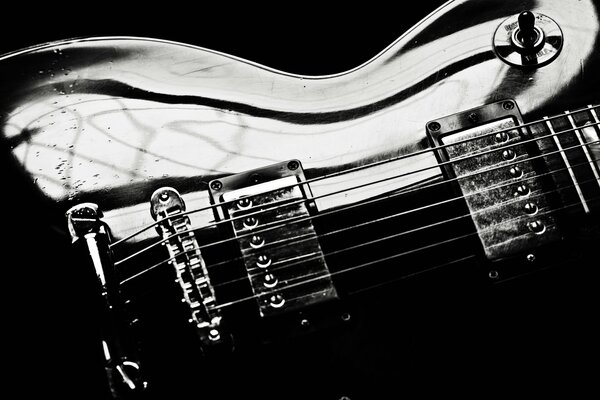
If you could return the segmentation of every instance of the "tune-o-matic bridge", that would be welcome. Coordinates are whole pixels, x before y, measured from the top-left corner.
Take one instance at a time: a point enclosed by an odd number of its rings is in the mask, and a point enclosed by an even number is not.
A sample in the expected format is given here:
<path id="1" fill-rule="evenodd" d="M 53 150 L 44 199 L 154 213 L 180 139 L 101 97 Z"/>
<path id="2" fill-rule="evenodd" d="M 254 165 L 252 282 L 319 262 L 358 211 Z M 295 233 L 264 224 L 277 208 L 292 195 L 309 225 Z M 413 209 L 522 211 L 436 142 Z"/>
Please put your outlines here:
<path id="1" fill-rule="evenodd" d="M 191 314 L 190 322 L 196 325 L 198 334 L 203 345 L 210 345 L 221 343 L 224 339 L 223 333 L 221 329 L 221 313 L 216 307 L 214 290 L 211 284 L 206 266 L 196 239 L 192 230 L 189 217 L 182 213 L 186 210 L 184 201 L 175 189 L 168 187 L 164 187 L 155 191 L 151 197 L 151 213 L 154 219 L 158 222 L 156 227 L 157 231 L 164 241 L 176 273 L 177 281 L 181 287 L 184 301 L 188 304 Z"/>
<path id="2" fill-rule="evenodd" d="M 222 206 L 216 208 L 216 219 L 229 220 L 238 243 L 253 292 L 257 298 L 261 317 L 273 315 L 333 299 L 337 297 L 311 218 L 309 207 L 315 207 L 310 200 L 310 190 L 307 184 L 301 184 L 305 180 L 300 162 L 294 160 L 226 177 L 210 183 L 212 203 Z"/>
<path id="3" fill-rule="evenodd" d="M 440 148 L 437 155 L 449 179 L 456 179 L 469 209 L 487 258 L 493 260 L 513 255 L 560 239 L 560 234 L 553 215 L 549 195 L 553 192 L 543 181 L 543 174 L 536 165 L 542 162 L 536 154 L 537 145 L 525 128 L 518 128 L 524 123 L 514 101 L 506 100 L 438 119 L 427 124 L 427 130 L 435 146 Z"/>

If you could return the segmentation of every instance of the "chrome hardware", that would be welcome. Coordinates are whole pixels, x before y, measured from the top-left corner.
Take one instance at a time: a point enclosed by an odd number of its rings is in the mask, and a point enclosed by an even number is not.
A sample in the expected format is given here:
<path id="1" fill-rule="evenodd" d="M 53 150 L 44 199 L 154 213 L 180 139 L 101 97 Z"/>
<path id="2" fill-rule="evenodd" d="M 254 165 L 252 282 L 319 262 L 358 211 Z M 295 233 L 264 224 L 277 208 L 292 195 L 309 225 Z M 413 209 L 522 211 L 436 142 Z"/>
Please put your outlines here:
<path id="1" fill-rule="evenodd" d="M 281 308 L 285 304 L 285 300 L 281 294 L 276 294 L 271 296 L 270 295 L 268 303 L 270 307 L 277 309 Z"/>
<path id="2" fill-rule="evenodd" d="M 102 212 L 96 204 L 90 203 L 82 203 L 69 209 L 66 213 L 68 229 L 74 246 L 84 245 L 98 280 L 102 302 L 102 323 L 101 342 L 105 359 L 105 369 L 110 389 L 114 397 L 123 398 L 129 398 L 146 389 L 147 385 L 142 376 L 136 352 L 132 344 L 133 340 L 125 325 L 124 306 L 121 296 L 112 260 L 112 254 L 109 247 L 110 239 L 108 228 L 101 220 Z"/>
<path id="3" fill-rule="evenodd" d="M 273 288 L 276 286 L 277 286 L 278 281 L 276 277 L 272 274 L 271 273 L 267 273 L 264 277 L 264 281 L 263 283 L 265 287 L 269 288 Z"/>
<path id="4" fill-rule="evenodd" d="M 553 61 L 560 53 L 563 43 L 563 34 L 557 23 L 547 15 L 525 11 L 518 15 L 514 15 L 502 22 L 495 32 L 493 41 L 495 52 L 500 59 L 513 66 L 526 67 L 540 67 Z"/>
<path id="5" fill-rule="evenodd" d="M 514 166 L 509 169 L 509 171 L 510 175 L 514 178 L 519 178 L 523 176 L 523 172 L 521 168 L 518 166 Z"/>
<path id="6" fill-rule="evenodd" d="M 257 257 L 256 265 L 260 268 L 268 268 L 271 264 L 272 261 L 271 260 L 267 255 L 261 255 Z"/>
<path id="7" fill-rule="evenodd" d="M 259 235 L 253 235 L 250 240 L 250 246 L 255 249 L 257 249 L 261 247 L 265 244 L 265 241 L 263 237 Z"/>
<path id="8" fill-rule="evenodd" d="M 437 152 L 438 159 L 445 164 L 443 168 L 448 177 L 457 178 L 457 183 L 464 195 L 486 255 L 491 260 L 507 257 L 529 248 L 535 247 L 559 239 L 560 235 L 553 216 L 547 212 L 550 208 L 545 187 L 540 178 L 530 157 L 531 144 L 518 144 L 524 139 L 529 138 L 529 132 L 515 127 L 523 123 L 517 107 L 506 107 L 507 101 L 490 104 L 477 109 L 476 113 L 481 117 L 476 125 L 468 117 L 475 112 L 470 110 L 435 120 L 441 126 L 434 132 L 427 130 L 435 146 L 445 146 Z M 543 213 L 538 222 L 530 222 L 530 216 L 538 212 L 538 207 Z M 497 141 L 498 137 L 503 138 L 503 132 L 508 137 L 506 141 Z M 467 157 L 464 161 L 459 159 Z"/>
<path id="9" fill-rule="evenodd" d="M 315 230 L 311 221 L 310 190 L 307 184 L 301 184 L 305 180 L 301 163 L 295 159 L 268 167 L 221 178 L 219 190 L 215 190 L 214 182 L 209 183 L 212 204 L 224 204 L 216 210 L 216 219 L 230 219 L 233 232 L 238 242 L 253 292 L 257 296 L 261 317 L 299 308 L 337 298 L 337 293 L 333 285 Z M 308 279 L 308 284 L 296 284 L 303 279 Z M 243 203 L 249 207 L 239 207 Z"/>
<path id="10" fill-rule="evenodd" d="M 249 198 L 242 198 L 237 202 L 237 206 L 242 210 L 250 208 L 252 205 L 253 204 L 251 199 Z"/>
<path id="11" fill-rule="evenodd" d="M 538 212 L 538 208 L 536 204 L 532 202 L 529 202 L 525 204 L 523 209 L 527 214 L 532 215 L 536 214 Z"/>
<path id="12" fill-rule="evenodd" d="M 543 223 L 539 220 L 535 220 L 528 223 L 528 228 L 533 232 L 537 234 L 541 234 L 544 233 L 545 229 L 545 227 Z"/>
<path id="13" fill-rule="evenodd" d="M 529 193 L 530 195 L 530 190 L 528 186 L 526 184 L 522 184 L 518 186 L 517 187 L 515 195 L 516 196 L 527 196 Z"/>
<path id="14" fill-rule="evenodd" d="M 255 228 L 258 224 L 258 219 L 255 217 L 247 217 L 243 219 L 243 224 L 246 229 L 251 229 Z"/>
<path id="15" fill-rule="evenodd" d="M 191 226 L 190 220 L 187 215 L 182 215 L 186 209 L 185 204 L 180 194 L 174 188 L 164 187 L 153 192 L 150 200 L 152 217 L 158 222 L 156 230 L 164 241 L 176 273 L 176 282 L 180 285 L 183 296 L 182 301 L 188 304 L 191 316 L 190 322 L 195 324 L 198 335 L 203 345 L 211 345 L 222 342 L 223 338 L 221 325 L 222 317 L 220 311 L 216 308 L 216 302 L 214 290 L 211 284 L 207 269 Z"/>
<path id="16" fill-rule="evenodd" d="M 511 160 L 513 160 L 516 156 L 516 154 L 514 150 L 510 149 L 506 150 L 504 150 L 502 154 L 503 158 L 508 161 Z"/>
<path id="17" fill-rule="evenodd" d="M 500 132 L 495 135 L 495 140 L 498 144 L 499 143 L 505 142 L 509 140 L 509 136 L 507 132 Z"/>

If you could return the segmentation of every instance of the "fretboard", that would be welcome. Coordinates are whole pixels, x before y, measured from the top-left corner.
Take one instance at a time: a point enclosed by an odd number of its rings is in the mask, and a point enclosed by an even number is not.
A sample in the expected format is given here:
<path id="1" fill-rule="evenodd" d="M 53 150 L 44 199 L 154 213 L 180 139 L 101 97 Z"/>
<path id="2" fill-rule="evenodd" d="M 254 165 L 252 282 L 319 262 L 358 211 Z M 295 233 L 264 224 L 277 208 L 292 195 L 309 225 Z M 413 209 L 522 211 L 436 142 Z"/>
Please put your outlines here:
<path id="1" fill-rule="evenodd" d="M 540 138 L 537 143 L 549 175 L 552 179 L 556 188 L 557 195 L 564 208 L 567 215 L 581 214 L 586 215 L 597 212 L 600 205 L 600 132 L 598 112 L 598 106 L 589 105 L 580 111 L 574 112 L 567 111 L 558 116 L 544 118 L 544 122 L 532 125 L 530 129 L 535 138 Z"/>

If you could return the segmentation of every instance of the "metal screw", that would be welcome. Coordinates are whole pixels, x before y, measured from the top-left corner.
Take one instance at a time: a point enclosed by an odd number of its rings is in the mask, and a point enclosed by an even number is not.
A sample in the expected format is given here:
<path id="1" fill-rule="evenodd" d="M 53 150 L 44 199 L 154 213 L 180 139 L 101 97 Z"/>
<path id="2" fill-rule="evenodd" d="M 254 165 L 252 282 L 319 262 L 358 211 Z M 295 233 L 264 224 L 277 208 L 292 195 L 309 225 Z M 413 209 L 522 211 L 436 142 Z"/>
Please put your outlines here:
<path id="1" fill-rule="evenodd" d="M 239 199 L 237 203 L 238 208 L 242 209 L 246 209 L 251 207 L 252 205 L 252 201 L 251 199 L 246 197 L 246 198 Z"/>
<path id="2" fill-rule="evenodd" d="M 479 119 L 479 118 L 478 114 L 474 113 L 470 113 L 468 116 L 468 120 L 473 123 L 477 122 Z"/>
<path id="3" fill-rule="evenodd" d="M 210 186 L 212 190 L 218 191 L 219 190 L 223 187 L 222 183 L 220 181 L 216 180 L 212 182 L 211 182 Z"/>
<path id="4" fill-rule="evenodd" d="M 256 261 L 256 265 L 260 268 L 265 269 L 269 267 L 272 263 L 272 262 L 271 258 L 267 255 L 262 254 L 260 255 L 259 255 Z"/>
<path id="5" fill-rule="evenodd" d="M 541 234 L 544 233 L 545 229 L 546 229 L 544 224 L 539 220 L 534 220 L 536 221 L 529 222 L 527 225 L 530 230 L 531 231 L 537 234 Z"/>
<path id="6" fill-rule="evenodd" d="M 500 132 L 495 135 L 495 141 L 498 143 L 505 142 L 509 139 L 509 135 L 505 132 Z"/>
<path id="7" fill-rule="evenodd" d="M 252 174 L 249 179 L 251 184 L 256 184 L 260 183 L 261 179 L 260 175 L 258 174 Z"/>
<path id="8" fill-rule="evenodd" d="M 278 283 L 278 279 L 272 274 L 268 273 L 264 276 L 263 281 L 263 285 L 267 288 L 271 288 L 275 287 Z"/>
<path id="9" fill-rule="evenodd" d="M 505 101 L 502 105 L 503 109 L 508 110 L 512 110 L 514 107 L 514 103 L 510 101 Z"/>
<path id="10" fill-rule="evenodd" d="M 534 262 L 536 258 L 534 254 L 528 254 L 526 258 L 528 262 Z"/>
<path id="11" fill-rule="evenodd" d="M 518 186 L 516 190 L 515 196 L 525 196 L 529 194 L 530 192 L 530 190 L 528 186 L 524 184 L 522 184 Z"/>
<path id="12" fill-rule="evenodd" d="M 526 213 L 530 215 L 533 215 L 537 213 L 538 212 L 538 208 L 536 204 L 532 202 L 529 202 L 525 204 L 523 208 Z"/>
<path id="13" fill-rule="evenodd" d="M 216 341 L 220 339 L 220 332 L 216 329 L 211 329 L 209 332 L 209 339 L 213 341 Z"/>
<path id="14" fill-rule="evenodd" d="M 303 319 L 300 321 L 300 325 L 304 328 L 308 328 L 310 325 L 310 323 L 308 319 Z"/>
<path id="15" fill-rule="evenodd" d="M 350 321 L 351 317 L 351 315 L 350 314 L 346 312 L 341 315 L 341 319 L 345 322 L 346 322 Z"/>
<path id="16" fill-rule="evenodd" d="M 253 235 L 250 240 L 250 246 L 255 249 L 262 247 L 264 245 L 265 241 L 260 235 Z"/>
<path id="17" fill-rule="evenodd" d="M 160 193 L 159 197 L 160 201 L 165 202 L 169 199 L 169 193 L 165 191 L 161 193 Z"/>
<path id="18" fill-rule="evenodd" d="M 441 129 L 441 125 L 437 122 L 432 122 L 428 124 L 428 126 L 430 131 L 439 131 Z"/>
<path id="19" fill-rule="evenodd" d="M 244 217 L 243 223 L 244 227 L 248 229 L 251 229 L 257 226 L 258 224 L 258 220 L 256 217 L 250 216 L 245 218 Z"/>
<path id="20" fill-rule="evenodd" d="M 516 157 L 516 153 L 511 149 L 509 149 L 503 151 L 502 156 L 505 160 L 509 161 L 515 158 Z"/>
<path id="21" fill-rule="evenodd" d="M 515 166 L 510 168 L 509 172 L 511 176 L 517 178 L 522 176 L 523 174 L 523 172 L 522 170 L 519 166 Z"/>
<path id="22" fill-rule="evenodd" d="M 299 162 L 294 160 L 292 161 L 290 161 L 287 166 L 289 170 L 295 170 L 299 168 Z"/>
<path id="23" fill-rule="evenodd" d="M 498 271 L 494 270 L 493 270 L 489 272 L 488 275 L 490 279 L 498 279 L 499 275 Z"/>

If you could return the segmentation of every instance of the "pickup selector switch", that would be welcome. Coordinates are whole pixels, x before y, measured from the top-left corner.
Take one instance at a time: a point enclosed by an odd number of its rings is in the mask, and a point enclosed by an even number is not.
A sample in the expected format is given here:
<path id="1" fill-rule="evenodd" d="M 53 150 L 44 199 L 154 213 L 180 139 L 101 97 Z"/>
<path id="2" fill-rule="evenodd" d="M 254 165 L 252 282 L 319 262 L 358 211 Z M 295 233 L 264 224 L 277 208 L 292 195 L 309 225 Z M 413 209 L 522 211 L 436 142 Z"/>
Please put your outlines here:
<path id="1" fill-rule="evenodd" d="M 563 34 L 558 24 L 551 18 L 546 15 L 526 10 L 503 21 L 497 29 L 494 35 L 493 43 L 496 54 L 501 60 L 513 66 L 538 68 L 551 62 L 558 56 L 562 48 L 564 39 Z"/>

